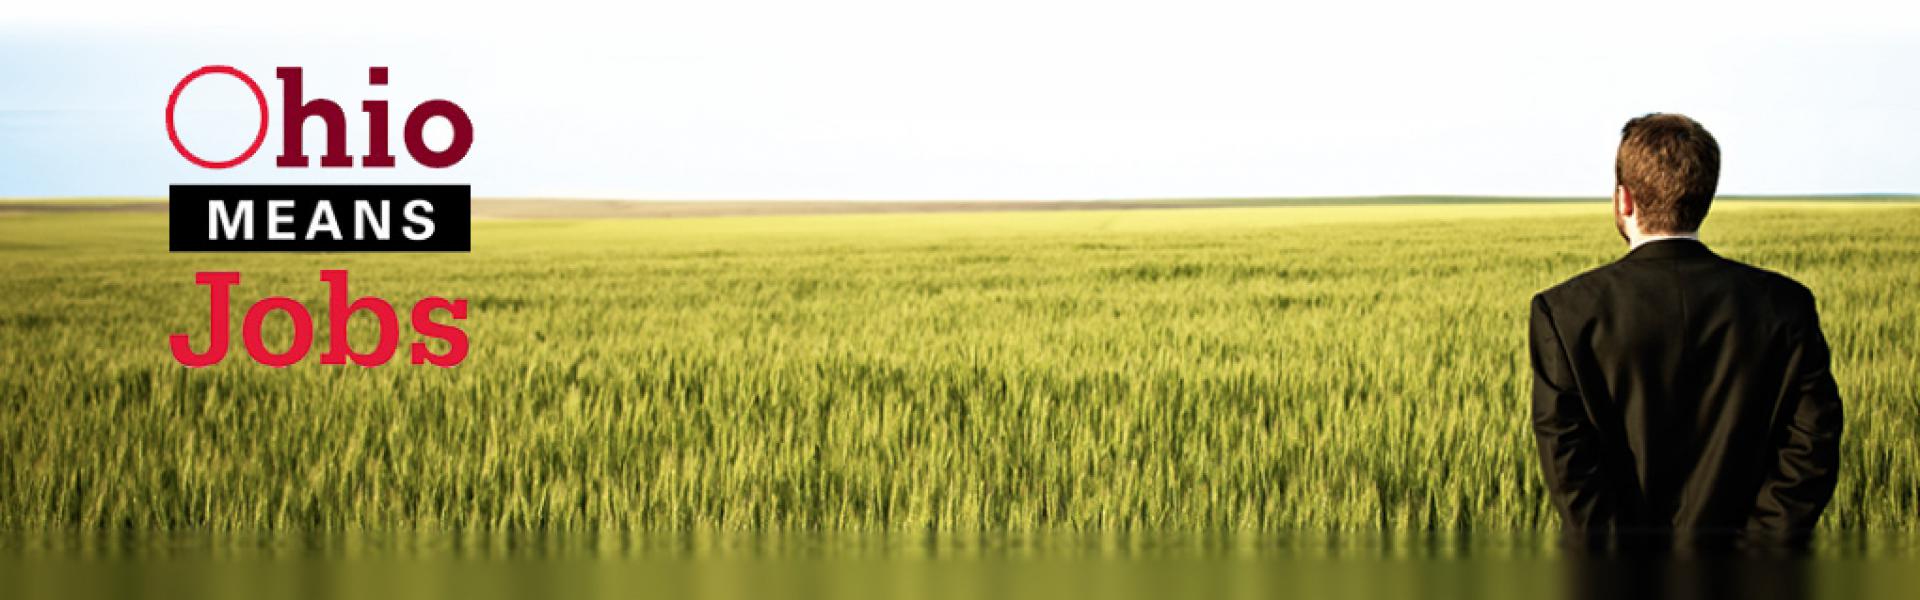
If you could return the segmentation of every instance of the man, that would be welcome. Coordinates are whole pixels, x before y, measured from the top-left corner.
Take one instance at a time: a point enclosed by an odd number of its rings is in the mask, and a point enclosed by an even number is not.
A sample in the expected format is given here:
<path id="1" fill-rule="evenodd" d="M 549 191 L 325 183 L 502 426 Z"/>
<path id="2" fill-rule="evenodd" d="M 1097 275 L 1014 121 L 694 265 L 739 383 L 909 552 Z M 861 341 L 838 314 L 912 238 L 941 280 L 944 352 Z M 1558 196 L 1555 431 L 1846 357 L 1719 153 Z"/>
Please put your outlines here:
<path id="1" fill-rule="evenodd" d="M 1587 548 L 1678 548 L 1802 546 L 1834 492 L 1842 409 L 1811 292 L 1790 278 L 1720 257 L 1700 242 L 1697 233 L 1717 188 L 1720 155 L 1716 141 L 1699 123 L 1679 114 L 1651 114 L 1627 122 L 1617 154 L 1613 206 L 1615 225 L 1631 249 L 1621 260 L 1580 275 L 1534 296 L 1531 307 L 1530 356 L 1534 376 L 1532 418 L 1548 489 L 1572 540 Z"/>

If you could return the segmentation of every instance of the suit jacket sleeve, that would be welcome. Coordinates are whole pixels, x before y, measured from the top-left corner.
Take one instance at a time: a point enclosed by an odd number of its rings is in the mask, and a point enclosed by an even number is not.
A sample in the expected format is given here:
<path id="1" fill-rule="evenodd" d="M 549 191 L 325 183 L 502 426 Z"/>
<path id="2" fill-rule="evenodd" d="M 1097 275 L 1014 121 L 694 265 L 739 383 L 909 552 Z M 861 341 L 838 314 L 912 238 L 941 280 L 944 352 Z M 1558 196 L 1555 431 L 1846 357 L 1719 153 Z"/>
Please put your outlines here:
<path id="1" fill-rule="evenodd" d="M 1601 534 L 1612 524 L 1617 499 L 1612 497 L 1604 467 L 1602 435 L 1592 420 L 1574 378 L 1567 352 L 1548 305 L 1542 296 L 1536 295 L 1532 301 L 1529 331 L 1529 354 L 1533 375 L 1532 398 L 1532 421 L 1549 493 L 1569 532 Z"/>
<path id="2" fill-rule="evenodd" d="M 1842 409 L 1836 383 L 1829 369 L 1830 352 L 1809 297 L 1805 325 L 1794 333 L 1794 345 L 1788 361 L 1790 376 L 1778 410 L 1773 441 L 1777 457 L 1769 477 L 1761 487 L 1754 512 L 1748 523 L 1748 533 L 1757 537 L 1794 540 L 1805 539 L 1833 495 L 1839 467 L 1839 447 L 1842 428 Z"/>

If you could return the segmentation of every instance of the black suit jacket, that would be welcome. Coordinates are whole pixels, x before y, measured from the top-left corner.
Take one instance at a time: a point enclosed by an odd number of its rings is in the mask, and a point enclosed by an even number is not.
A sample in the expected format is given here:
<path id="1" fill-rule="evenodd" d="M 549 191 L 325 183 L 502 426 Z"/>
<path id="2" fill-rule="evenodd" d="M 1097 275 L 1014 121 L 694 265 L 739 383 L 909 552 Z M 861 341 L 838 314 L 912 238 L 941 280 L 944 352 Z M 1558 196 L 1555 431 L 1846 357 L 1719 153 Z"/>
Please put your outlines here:
<path id="1" fill-rule="evenodd" d="M 1809 289 L 1784 276 L 1722 258 L 1695 240 L 1665 240 L 1646 243 L 1617 262 L 1579 275 L 1532 298 L 1529 354 L 1534 375 L 1532 421 L 1550 494 L 1573 538 L 1591 544 L 1650 538 L 1657 544 L 1733 542 L 1802 543 L 1834 493 L 1842 425 L 1841 402 L 1829 366 L 1829 353 Z"/>

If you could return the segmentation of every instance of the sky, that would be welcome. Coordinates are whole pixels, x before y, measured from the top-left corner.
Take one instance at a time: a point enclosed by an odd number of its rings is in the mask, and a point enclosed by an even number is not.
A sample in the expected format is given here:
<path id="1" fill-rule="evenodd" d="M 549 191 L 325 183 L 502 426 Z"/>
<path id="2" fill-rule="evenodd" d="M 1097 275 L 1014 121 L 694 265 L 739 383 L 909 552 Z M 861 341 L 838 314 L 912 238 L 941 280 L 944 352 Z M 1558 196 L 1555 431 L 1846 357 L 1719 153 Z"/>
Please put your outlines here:
<path id="1" fill-rule="evenodd" d="M 1648 112 L 1683 112 L 1705 123 L 1723 146 L 1722 194 L 1920 193 L 1920 5 L 1910 2 L 1604 2 L 1366 2 L 888 1 L 516 2 L 508 6 L 344 0 L 317 4 L 254 2 L 29 2 L 0 10 L 0 197 L 164 196 L 170 183 L 471 183 L 476 196 L 665 199 L 1068 199 L 1422 194 L 1603 196 L 1611 192 L 1613 152 L 1624 120 Z M 251 160 L 233 169 L 207 170 L 186 162 L 168 141 L 164 118 L 168 94 L 189 71 L 212 64 L 237 66 L 262 86 L 272 115 L 265 145 Z M 307 98 L 330 98 L 347 109 L 349 151 L 361 155 L 368 135 L 361 100 L 390 101 L 393 169 L 277 169 L 281 123 L 279 66 L 303 67 Z M 238 80 L 215 76 L 188 85 L 175 111 L 182 142 L 200 156 L 231 157 L 248 144 L 258 123 L 252 96 Z M 436 97 L 458 103 L 474 122 L 473 150 L 453 168 L 426 169 L 405 156 L 399 134 L 406 110 Z M 303 126 L 309 155 L 320 154 L 322 127 L 316 118 Z M 436 119 L 425 129 L 429 147 L 444 147 L 449 129 Z M 389 67 L 388 86 L 367 86 L 369 66 Z"/>

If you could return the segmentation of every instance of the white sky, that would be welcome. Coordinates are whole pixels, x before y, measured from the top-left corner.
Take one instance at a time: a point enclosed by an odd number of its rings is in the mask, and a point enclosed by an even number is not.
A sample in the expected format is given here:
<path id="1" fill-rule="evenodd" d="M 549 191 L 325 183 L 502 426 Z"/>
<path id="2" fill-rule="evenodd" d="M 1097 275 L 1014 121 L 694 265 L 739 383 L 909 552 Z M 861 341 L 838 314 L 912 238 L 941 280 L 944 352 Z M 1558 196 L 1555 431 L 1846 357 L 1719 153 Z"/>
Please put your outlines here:
<path id="1" fill-rule="evenodd" d="M 1613 2 L 1569 8 L 1541 2 L 1348 2 L 1026 2 L 525 2 L 497 8 L 457 3 L 23 2 L 0 13 L 0 195 L 164 195 L 167 183 L 405 181 L 474 183 L 476 195 L 656 198 L 1072 198 L 1396 194 L 1604 195 L 1610 189 L 1612 152 L 1621 122 L 1648 111 L 1685 111 L 1715 131 L 1725 154 L 1722 193 L 1920 192 L 1920 2 Z M 263 85 L 274 114 L 266 145 L 247 165 L 225 171 L 200 170 L 173 153 L 161 119 L 167 94 L 182 76 L 204 64 L 234 64 Z M 306 67 L 308 97 L 330 97 L 348 110 L 350 150 L 365 147 L 361 99 L 393 101 L 392 146 L 402 166 L 388 172 L 278 169 L 280 92 L 272 69 L 285 64 Z M 206 78 L 190 87 L 179 108 L 187 145 L 207 157 L 231 156 L 252 137 L 251 100 L 236 81 Z M 473 153 L 451 170 L 413 166 L 398 138 L 405 109 L 436 96 L 460 103 L 476 124 Z M 391 66 L 393 82 L 384 89 L 365 86 L 365 67 Z M 307 126 L 308 154 L 318 155 L 322 137 L 317 119 Z"/>

